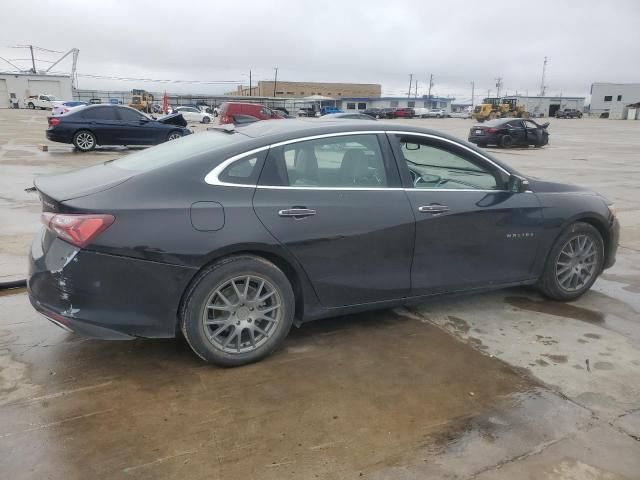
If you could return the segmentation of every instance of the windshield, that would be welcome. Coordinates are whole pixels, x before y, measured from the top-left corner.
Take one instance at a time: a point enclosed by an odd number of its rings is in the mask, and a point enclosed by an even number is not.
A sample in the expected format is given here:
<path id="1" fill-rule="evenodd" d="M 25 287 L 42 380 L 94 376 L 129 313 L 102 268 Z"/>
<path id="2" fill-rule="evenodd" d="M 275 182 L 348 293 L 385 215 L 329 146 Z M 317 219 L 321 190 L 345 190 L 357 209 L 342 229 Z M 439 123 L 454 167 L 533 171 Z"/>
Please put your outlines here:
<path id="1" fill-rule="evenodd" d="M 241 135 L 212 131 L 195 134 L 177 140 L 173 140 L 151 148 L 137 152 L 122 158 L 114 160 L 110 163 L 119 168 L 134 171 L 147 171 L 163 167 L 167 165 L 182 161 L 201 154 L 215 151 L 236 142 L 245 137 Z"/>

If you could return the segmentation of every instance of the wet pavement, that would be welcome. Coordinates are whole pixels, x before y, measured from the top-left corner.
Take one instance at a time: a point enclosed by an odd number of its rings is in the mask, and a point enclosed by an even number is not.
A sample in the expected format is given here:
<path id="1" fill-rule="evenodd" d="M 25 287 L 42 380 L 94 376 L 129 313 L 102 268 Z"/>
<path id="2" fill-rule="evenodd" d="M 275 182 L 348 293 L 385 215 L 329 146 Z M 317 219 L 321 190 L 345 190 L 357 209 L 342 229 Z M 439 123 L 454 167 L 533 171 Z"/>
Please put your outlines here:
<path id="1" fill-rule="evenodd" d="M 640 479 L 640 206 L 639 123 L 585 119 L 552 121 L 551 143 L 547 148 L 493 152 L 526 174 L 592 186 L 616 202 L 623 230 L 618 263 L 597 281 L 592 291 L 570 305 L 545 300 L 532 289 L 519 288 L 485 294 L 439 298 L 415 307 L 323 320 L 293 331 L 281 350 L 261 363 L 235 369 L 221 369 L 203 364 L 181 339 L 105 342 L 86 339 L 62 331 L 35 313 L 22 290 L 0 291 L 0 478 L 23 479 L 150 478 L 227 479 L 349 478 L 394 479 L 454 478 L 503 479 Z M 24 276 L 26 251 L 38 224 L 39 206 L 36 196 L 23 191 L 37 174 L 60 172 L 127 154 L 126 148 L 105 149 L 86 155 L 74 153 L 69 146 L 44 141 L 47 112 L 0 110 L 0 281 Z M 464 138 L 472 122 L 458 119 L 414 121 Z M 49 143 L 50 152 L 38 151 L 38 143 Z"/>

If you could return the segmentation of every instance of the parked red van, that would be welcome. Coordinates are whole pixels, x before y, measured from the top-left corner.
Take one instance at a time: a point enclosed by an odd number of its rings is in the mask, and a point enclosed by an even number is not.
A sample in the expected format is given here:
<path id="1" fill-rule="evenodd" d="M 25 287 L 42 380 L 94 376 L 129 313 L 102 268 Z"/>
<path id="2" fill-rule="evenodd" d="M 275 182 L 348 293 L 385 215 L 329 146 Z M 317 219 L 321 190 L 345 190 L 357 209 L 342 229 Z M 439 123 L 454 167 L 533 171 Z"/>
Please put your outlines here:
<path id="1" fill-rule="evenodd" d="M 234 123 L 234 117 L 237 115 L 254 117 L 260 120 L 283 119 L 284 117 L 280 111 L 272 110 L 260 104 L 233 102 L 228 102 L 221 104 L 219 118 L 221 124 L 227 124 Z"/>

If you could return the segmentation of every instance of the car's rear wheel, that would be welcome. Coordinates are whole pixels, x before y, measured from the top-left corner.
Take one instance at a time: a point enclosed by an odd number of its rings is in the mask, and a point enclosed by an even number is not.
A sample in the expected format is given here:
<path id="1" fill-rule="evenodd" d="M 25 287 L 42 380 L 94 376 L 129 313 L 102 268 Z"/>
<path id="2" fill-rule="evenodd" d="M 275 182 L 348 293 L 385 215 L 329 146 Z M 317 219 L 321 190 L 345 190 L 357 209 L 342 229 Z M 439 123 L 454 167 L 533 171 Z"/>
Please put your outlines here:
<path id="1" fill-rule="evenodd" d="M 213 265 L 201 273 L 187 294 L 181 318 L 181 329 L 187 341 L 196 354 L 204 360 L 222 366 L 238 366 L 257 361 L 273 352 L 283 341 L 287 335 L 293 322 L 295 303 L 292 287 L 284 273 L 272 263 L 262 258 L 249 255 L 229 257 Z"/>
<path id="2" fill-rule="evenodd" d="M 28 104 L 28 108 L 33 109 L 35 109 L 35 105 L 31 102 Z"/>
<path id="3" fill-rule="evenodd" d="M 591 288 L 602 268 L 604 260 L 604 243 L 602 237 L 596 228 L 585 222 L 576 222 L 568 227 L 555 242 L 548 257 L 543 274 L 539 282 L 538 287 L 543 294 L 555 300 L 566 301 L 576 299 Z"/>
<path id="4" fill-rule="evenodd" d="M 204 116 L 202 121 L 205 125 L 206 124 L 210 123 L 210 118 L 208 116 Z"/>
<path id="5" fill-rule="evenodd" d="M 509 135 L 503 135 L 500 139 L 500 146 L 504 148 L 509 148 L 513 146 L 513 138 Z"/>
<path id="6" fill-rule="evenodd" d="M 170 141 L 178 139 L 182 137 L 182 135 L 181 133 L 177 131 L 173 131 L 172 133 L 171 131 L 167 137 L 167 141 Z"/>
<path id="7" fill-rule="evenodd" d="M 81 130 L 76 132 L 73 138 L 73 143 L 75 147 L 79 150 L 83 152 L 87 152 L 93 150 L 96 146 L 97 142 L 96 137 L 93 133 L 87 130 Z"/>

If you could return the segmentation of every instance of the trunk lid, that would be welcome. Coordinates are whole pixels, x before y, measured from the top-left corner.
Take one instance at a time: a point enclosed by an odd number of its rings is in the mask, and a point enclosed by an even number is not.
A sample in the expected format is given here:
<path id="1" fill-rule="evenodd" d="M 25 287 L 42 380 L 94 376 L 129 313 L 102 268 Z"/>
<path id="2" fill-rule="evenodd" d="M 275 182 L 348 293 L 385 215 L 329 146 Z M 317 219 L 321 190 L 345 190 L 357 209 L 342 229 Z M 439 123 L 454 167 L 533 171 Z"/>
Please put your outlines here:
<path id="1" fill-rule="evenodd" d="M 60 202 L 61 202 L 97 193 L 114 187 L 123 183 L 138 173 L 138 172 L 117 168 L 106 163 L 62 174 L 41 176 L 34 179 L 34 185 L 40 194 L 43 204 L 43 211 L 58 211 Z"/>

